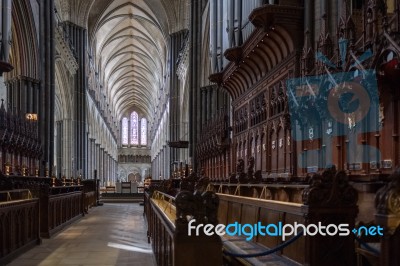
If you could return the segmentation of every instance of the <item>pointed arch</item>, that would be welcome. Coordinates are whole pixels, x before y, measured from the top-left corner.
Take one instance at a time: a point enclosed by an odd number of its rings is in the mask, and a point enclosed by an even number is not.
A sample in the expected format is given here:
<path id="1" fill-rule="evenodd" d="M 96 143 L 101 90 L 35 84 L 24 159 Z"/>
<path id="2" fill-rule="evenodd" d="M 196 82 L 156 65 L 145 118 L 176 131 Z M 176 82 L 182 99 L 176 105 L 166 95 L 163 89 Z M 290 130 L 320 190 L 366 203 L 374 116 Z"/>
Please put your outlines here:
<path id="1" fill-rule="evenodd" d="M 128 145 L 128 138 L 129 140 L 128 133 L 128 120 L 125 116 L 122 120 L 121 137 L 121 141 L 122 145 Z"/>
<path id="2" fill-rule="evenodd" d="M 147 144 L 147 120 L 146 118 L 142 118 L 141 121 L 141 139 L 140 144 L 146 146 Z"/>
<path id="3" fill-rule="evenodd" d="M 130 121 L 130 140 L 131 138 L 130 144 L 133 145 L 139 145 L 139 141 L 138 126 L 139 122 L 138 120 L 138 116 L 137 112 L 133 111 L 131 114 Z"/>

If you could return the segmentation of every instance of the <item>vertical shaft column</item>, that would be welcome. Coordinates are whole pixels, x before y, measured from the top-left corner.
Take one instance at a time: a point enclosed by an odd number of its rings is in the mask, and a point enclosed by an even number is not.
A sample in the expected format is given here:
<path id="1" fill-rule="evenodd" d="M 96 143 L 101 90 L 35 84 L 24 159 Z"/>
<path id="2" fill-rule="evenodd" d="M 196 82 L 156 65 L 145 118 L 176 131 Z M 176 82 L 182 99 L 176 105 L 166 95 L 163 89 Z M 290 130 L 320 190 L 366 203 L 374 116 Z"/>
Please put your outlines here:
<path id="1" fill-rule="evenodd" d="M 199 103 L 201 96 L 199 80 L 199 72 L 197 68 L 201 62 L 202 54 L 200 48 L 202 44 L 202 35 L 201 31 L 202 23 L 202 0 L 198 1 L 191 1 L 190 9 L 191 16 L 190 27 L 191 27 L 189 32 L 191 45 L 189 57 L 189 74 L 191 78 L 189 88 L 189 104 L 190 108 L 189 113 L 189 126 L 190 130 L 189 135 L 189 140 L 190 144 L 189 149 L 189 155 L 194 171 L 197 171 L 197 159 L 195 156 L 195 150 L 201 129 L 201 117 L 197 114 L 201 114 L 201 107 Z M 217 51 L 213 49 L 213 53 Z"/>
<path id="2" fill-rule="evenodd" d="M 96 161 L 95 144 L 95 140 L 92 138 L 90 138 L 90 145 L 91 163 L 90 161 L 91 167 L 91 171 L 89 173 L 88 178 L 94 178 L 93 174 L 95 169 L 96 169 L 95 164 L 96 166 Z"/>
<path id="3" fill-rule="evenodd" d="M 51 174 L 53 162 L 54 142 L 54 114 L 55 92 L 54 85 L 55 65 L 55 61 L 54 20 L 54 0 L 44 0 L 40 6 L 39 15 L 40 21 L 39 36 L 40 48 L 39 52 L 42 59 L 40 62 L 40 73 L 41 85 L 39 100 L 39 110 L 38 114 L 39 118 L 39 136 L 41 136 L 41 141 L 43 153 L 40 166 L 40 175 L 44 177 L 46 164 L 49 168 L 49 174 Z"/>
<path id="4" fill-rule="evenodd" d="M 97 175 L 98 175 L 97 177 L 99 178 L 101 173 L 100 170 L 100 144 L 96 143 L 95 146 L 95 170 L 97 170 Z"/>

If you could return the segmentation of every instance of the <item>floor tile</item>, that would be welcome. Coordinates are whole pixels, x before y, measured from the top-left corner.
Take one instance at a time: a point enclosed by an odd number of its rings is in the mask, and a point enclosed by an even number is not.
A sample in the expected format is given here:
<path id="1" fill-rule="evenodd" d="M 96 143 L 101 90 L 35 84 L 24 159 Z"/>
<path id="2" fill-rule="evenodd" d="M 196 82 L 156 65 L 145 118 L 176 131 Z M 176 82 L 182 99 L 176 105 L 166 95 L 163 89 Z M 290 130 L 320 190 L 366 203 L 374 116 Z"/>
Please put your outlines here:
<path id="1" fill-rule="evenodd" d="M 150 244 L 147 243 L 146 226 L 143 214 L 143 207 L 136 203 L 107 203 L 102 206 L 92 208 L 87 215 L 68 227 L 63 231 L 49 239 L 44 239 L 41 245 L 37 246 L 23 254 L 8 265 L 11 266 L 35 266 L 62 265 L 77 266 L 94 265 L 99 266 L 104 265 L 133 265 L 132 262 L 140 262 L 134 265 L 150 266 L 156 265 L 154 256 Z"/>

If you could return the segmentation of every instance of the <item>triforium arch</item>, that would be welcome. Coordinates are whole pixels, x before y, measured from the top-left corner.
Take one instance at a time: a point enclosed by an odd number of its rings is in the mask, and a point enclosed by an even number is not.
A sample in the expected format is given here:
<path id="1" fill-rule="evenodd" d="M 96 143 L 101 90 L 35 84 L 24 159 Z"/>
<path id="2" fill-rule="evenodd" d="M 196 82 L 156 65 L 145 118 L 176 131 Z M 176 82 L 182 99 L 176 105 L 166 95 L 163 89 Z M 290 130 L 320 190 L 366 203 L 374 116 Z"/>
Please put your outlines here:
<path id="1" fill-rule="evenodd" d="M 27 77 L 35 80 L 39 80 L 38 71 L 38 42 L 37 44 L 38 25 L 36 21 L 34 20 L 32 12 L 32 7 L 29 3 L 29 1 L 13 1 L 12 8 L 12 39 L 13 45 L 11 46 L 10 57 L 10 62 L 14 67 L 14 69 L 5 74 L 5 80 L 18 77 L 20 76 Z"/>
<path id="2" fill-rule="evenodd" d="M 39 79 L 38 67 L 39 50 L 37 41 L 38 25 L 33 16 L 32 6 L 26 1 L 15 1 L 12 5 L 12 24 L 11 33 L 12 43 L 10 53 L 10 62 L 14 68 L 9 72 L 4 74 L 4 79 L 8 88 L 6 106 L 15 112 L 20 114 L 31 113 L 38 113 L 39 108 L 38 104 L 39 92 Z M 18 100 L 22 97 L 22 101 Z"/>

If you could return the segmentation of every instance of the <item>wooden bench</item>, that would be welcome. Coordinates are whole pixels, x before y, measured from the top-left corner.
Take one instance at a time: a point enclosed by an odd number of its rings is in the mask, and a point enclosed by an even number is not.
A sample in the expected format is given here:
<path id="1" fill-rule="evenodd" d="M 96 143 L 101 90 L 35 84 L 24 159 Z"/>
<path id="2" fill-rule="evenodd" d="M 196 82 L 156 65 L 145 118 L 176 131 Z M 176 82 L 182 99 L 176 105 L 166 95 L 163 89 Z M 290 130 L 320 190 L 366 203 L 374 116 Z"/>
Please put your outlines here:
<path id="1" fill-rule="evenodd" d="M 326 265 L 355 265 L 355 242 L 354 235 L 351 231 L 355 226 L 355 219 L 358 211 L 357 202 L 357 192 L 347 181 L 347 177 L 344 171 L 337 172 L 333 167 L 321 174 L 317 174 L 312 178 L 309 186 L 303 189 L 301 203 L 297 203 L 263 199 L 218 193 L 219 203 L 217 216 L 218 221 L 213 224 L 257 224 L 261 222 L 264 227 L 268 224 L 283 225 L 287 224 L 318 225 L 326 226 L 332 224 L 348 224 L 349 234 L 345 236 L 307 235 L 302 235 L 299 231 L 297 236 L 290 236 L 284 241 L 280 235 L 274 236 L 257 234 L 248 242 L 242 236 L 237 237 L 223 236 L 224 265 L 309 265 L 313 266 Z M 149 235 L 152 239 L 157 261 L 160 265 L 174 265 L 173 260 L 164 260 L 163 258 L 177 257 L 174 253 L 178 247 L 190 245 L 192 240 L 188 237 L 187 228 L 174 227 L 173 216 L 182 217 L 181 211 L 177 200 L 183 192 L 179 193 L 176 198 L 163 199 L 162 203 L 152 198 L 146 199 L 146 215 L 149 222 Z M 243 258 L 237 255 L 250 255 L 273 250 L 275 253 L 257 257 Z M 190 248 L 185 252 L 180 252 L 181 256 L 185 254 L 184 258 L 197 255 L 189 252 Z M 197 260 L 193 258 L 180 265 L 190 265 Z M 181 237 L 176 237 L 176 232 L 181 232 Z M 207 262 L 211 265 L 221 265 L 220 261 L 216 264 Z M 192 201 L 187 200 L 186 208 Z M 174 199 L 178 207 L 174 209 Z M 202 254 L 208 254 L 204 250 Z M 291 245 L 286 245 L 288 241 Z"/>
<path id="2" fill-rule="evenodd" d="M 256 224 L 261 221 L 263 225 L 270 224 L 289 224 L 300 223 L 305 225 L 316 224 L 321 221 L 324 223 L 347 223 L 354 226 L 354 221 L 356 214 L 356 206 L 330 209 L 326 207 L 322 208 L 309 206 L 303 204 L 248 198 L 233 195 L 217 194 L 220 199 L 220 204 L 218 214 L 219 223 L 225 224 L 229 224 L 237 222 L 241 224 Z M 302 236 L 288 246 L 274 254 L 261 257 L 247 258 L 237 258 L 230 256 L 224 256 L 227 263 L 234 265 L 264 265 L 268 262 L 282 263 L 284 265 L 327 265 L 326 260 L 332 261 L 333 265 L 354 265 L 354 240 L 352 235 L 335 239 L 330 237 L 328 242 L 323 236 L 315 235 L 317 236 Z M 284 243 L 281 237 L 273 236 L 264 236 L 256 235 L 249 244 L 243 237 L 234 239 L 224 236 L 223 240 L 224 246 L 229 252 L 242 254 L 247 253 L 251 254 L 258 253 L 274 248 Z M 326 243 L 322 246 L 320 243 Z"/>
<path id="3" fill-rule="evenodd" d="M 243 237 L 233 236 L 222 236 L 223 246 L 223 251 L 225 255 L 225 261 L 230 265 L 257 265 L 261 266 L 266 265 L 278 265 L 297 266 L 301 264 L 299 264 L 287 258 L 278 255 L 271 252 L 272 250 L 256 242 L 252 241 L 248 241 Z M 245 257 L 237 257 L 233 258 L 235 254 L 244 255 L 248 255 Z M 251 256 L 257 254 L 265 254 L 266 252 L 271 253 L 266 255 L 260 256 Z"/>
<path id="4" fill-rule="evenodd" d="M 272 200 L 302 203 L 302 193 L 304 189 L 309 187 L 309 185 L 303 184 L 242 184 L 222 183 L 218 183 L 214 182 L 209 184 L 208 190 L 223 194 L 233 195 L 245 197 L 249 197 Z"/>
<path id="5" fill-rule="evenodd" d="M 237 222 L 240 224 L 257 224 L 259 221 L 265 224 L 265 222 L 277 224 L 280 222 L 284 223 L 293 223 L 295 220 L 301 223 L 305 223 L 301 209 L 302 205 L 297 203 L 290 203 L 256 199 L 218 193 L 220 201 L 218 216 L 219 223 L 226 225 Z M 305 238 L 302 237 L 294 243 L 278 253 L 260 257 L 248 258 L 235 258 L 231 256 L 225 256 L 225 260 L 232 265 L 264 265 L 269 262 L 281 263 L 285 265 L 297 265 L 305 263 L 304 252 Z M 225 235 L 223 238 L 224 247 L 229 253 L 246 254 L 254 254 L 262 252 L 274 247 L 282 243 L 281 239 L 277 237 L 256 236 L 250 241 L 246 241 L 245 237 L 229 237 Z M 292 262 L 297 261 L 297 263 Z"/>
<path id="6" fill-rule="evenodd" d="M 0 191 L 0 253 L 0 265 L 5 265 L 15 258 L 41 242 L 39 228 L 39 199 L 28 196 L 29 190 L 25 190 L 28 193 L 24 193 L 23 189 L 12 191 L 13 195 L 10 196 L 10 192 L 6 191 Z M 17 197 L 16 193 L 21 194 L 26 194 L 26 197 Z M 4 199 L 2 194 L 6 194 Z"/>
<path id="7" fill-rule="evenodd" d="M 357 204 L 357 191 L 347 183 L 346 174 L 342 172 L 338 172 L 333 168 L 325 171 L 323 180 L 319 174 L 314 176 L 310 186 L 303 189 L 302 203 L 296 203 L 216 193 L 220 200 L 218 214 L 218 222 L 226 225 L 236 222 L 242 224 L 256 224 L 261 221 L 262 225 L 283 223 L 281 225 L 298 223 L 307 226 L 311 224 L 317 225 L 320 221 L 322 225 L 335 224 L 348 224 L 351 231 L 355 225 L 355 219 L 358 211 Z M 301 265 L 355 265 L 355 251 L 354 236 L 351 232 L 349 236 L 323 236 L 318 234 L 314 236 L 307 235 L 301 236 L 294 242 L 273 254 L 264 257 L 240 258 L 233 256 L 223 256 L 227 263 L 234 265 L 265 265 L 269 260 L 276 264 Z M 241 238 L 232 240 L 225 237 L 223 247 L 232 253 L 258 253 L 263 250 L 274 249 L 284 243 L 281 236 L 257 235 L 250 241 L 253 243 L 247 243 Z"/>
<path id="8" fill-rule="evenodd" d="M 89 209 L 90 208 L 96 206 L 97 195 L 96 190 L 96 180 L 92 179 L 85 179 L 87 180 L 82 180 L 81 183 L 83 185 L 84 199 L 84 209 L 87 214 Z"/>
<path id="9" fill-rule="evenodd" d="M 183 266 L 192 265 L 196 266 L 211 265 L 222 265 L 222 245 L 220 237 L 216 235 L 208 236 L 202 234 L 198 236 L 188 236 L 187 223 L 177 218 L 177 211 L 175 205 L 175 198 L 161 192 L 155 191 L 152 196 L 147 192 L 145 192 L 145 212 L 148 223 L 148 236 L 151 241 L 154 254 L 158 265 L 161 266 Z"/>

